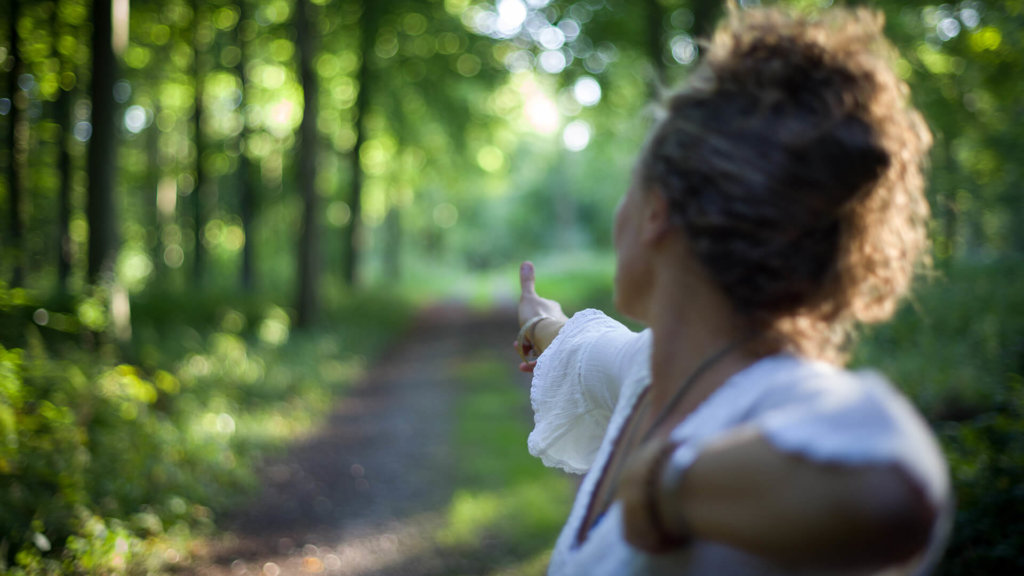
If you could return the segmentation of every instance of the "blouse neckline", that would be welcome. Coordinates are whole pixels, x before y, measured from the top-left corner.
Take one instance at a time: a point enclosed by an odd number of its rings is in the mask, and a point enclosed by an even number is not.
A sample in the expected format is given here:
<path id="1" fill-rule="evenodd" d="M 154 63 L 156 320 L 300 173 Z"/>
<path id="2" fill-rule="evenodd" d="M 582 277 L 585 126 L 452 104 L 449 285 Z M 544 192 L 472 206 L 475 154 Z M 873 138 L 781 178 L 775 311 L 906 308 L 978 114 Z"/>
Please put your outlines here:
<path id="1" fill-rule="evenodd" d="M 580 533 L 590 511 L 595 495 L 625 428 L 632 419 L 639 403 L 650 386 L 650 377 L 634 386 L 624 391 L 621 414 L 616 408 L 616 413 L 609 425 L 609 431 L 582 486 L 569 520 L 571 537 L 568 547 L 569 553 L 579 551 L 590 541 L 598 526 L 608 521 L 607 517 L 617 505 L 618 501 L 613 499 L 603 514 L 602 522 L 593 524 L 581 540 Z M 807 360 L 788 353 L 780 353 L 760 358 L 730 376 L 719 386 L 706 397 L 681 421 L 674 426 L 668 436 L 679 441 L 678 436 L 685 427 L 701 420 L 704 414 L 710 411 L 709 407 L 719 403 L 719 398 L 750 380 L 749 376 L 762 371 L 765 365 L 774 364 L 779 361 L 803 362 Z"/>

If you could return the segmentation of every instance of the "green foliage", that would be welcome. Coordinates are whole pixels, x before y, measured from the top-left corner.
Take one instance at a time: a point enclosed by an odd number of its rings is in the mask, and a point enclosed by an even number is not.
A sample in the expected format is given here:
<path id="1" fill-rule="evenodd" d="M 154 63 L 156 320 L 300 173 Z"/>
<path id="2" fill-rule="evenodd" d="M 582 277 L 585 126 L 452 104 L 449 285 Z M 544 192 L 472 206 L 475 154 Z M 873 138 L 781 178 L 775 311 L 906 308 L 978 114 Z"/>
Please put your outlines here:
<path id="1" fill-rule="evenodd" d="M 855 363 L 878 367 L 909 393 L 932 420 L 963 419 L 989 407 L 1006 384 L 1006 374 L 1024 374 L 1024 293 L 1018 288 L 1024 284 L 1024 267 L 1017 257 L 988 263 L 963 263 L 939 269 L 933 278 L 920 282 L 909 303 L 899 311 L 894 321 L 868 330 L 858 347 Z"/>
<path id="2" fill-rule="evenodd" d="M 957 575 L 1020 573 L 1024 567 L 1019 552 L 1024 543 L 1024 462 L 1019 455 L 1024 453 L 1024 291 L 1024 266 L 1017 257 L 983 264 L 962 263 L 948 267 L 918 291 L 911 306 L 904 308 L 893 322 L 869 331 L 860 347 L 858 363 L 879 367 L 904 389 L 924 411 L 938 433 L 949 462 L 956 499 L 957 511 L 951 542 L 939 573 Z"/>
<path id="3" fill-rule="evenodd" d="M 108 361 L 51 329 L 20 325 L 26 334 L 24 349 L 0 348 L 0 502 L 1 565 L 16 574 L 157 573 L 167 563 L 187 560 L 189 539 L 212 529 L 214 517 L 252 493 L 255 463 L 324 420 L 332 400 L 363 372 L 365 355 L 374 353 L 404 326 L 409 311 L 398 301 L 379 297 L 350 298 L 345 306 L 335 307 L 328 319 L 344 318 L 345 323 L 328 330 L 291 334 L 289 314 L 274 306 L 251 304 L 249 309 L 190 307 L 190 325 L 167 317 L 186 303 L 160 296 L 137 307 L 152 316 L 137 316 L 135 349 L 125 353 L 144 359 L 137 365 Z"/>
<path id="4" fill-rule="evenodd" d="M 16 262 L 29 263 L 21 286 L 0 285 L 0 516 L 0 560 L 26 573 L 151 571 L 147 556 L 166 557 L 248 487 L 243 471 L 262 454 L 308 426 L 403 321 L 387 296 L 354 295 L 336 286 L 345 241 L 324 241 L 329 318 L 312 333 L 298 333 L 284 307 L 296 278 L 294 251 L 302 214 L 293 182 L 302 106 L 291 1 L 133 2 L 118 80 L 118 232 L 122 241 L 116 281 L 132 294 L 132 341 L 112 332 L 109 289 L 85 285 L 88 227 L 86 212 L 90 7 L 84 0 L 14 0 L 0 13 L 0 30 L 10 30 L 8 7 L 17 8 L 17 47 L 5 31 L 0 49 L 3 97 L 0 127 L 15 140 L 0 142 L 0 220 L 22 219 L 22 239 L 1 230 L 0 276 L 10 279 Z M 648 126 L 651 79 L 685 80 L 721 2 L 704 0 L 526 2 L 530 22 L 564 32 L 560 48 L 544 47 L 537 30 L 495 31 L 493 0 L 387 1 L 314 0 L 313 31 L 320 49 L 313 62 L 319 85 L 317 184 L 326 239 L 338 237 L 353 223 L 353 181 L 362 175 L 364 284 L 424 301 L 450 295 L 482 306 L 514 299 L 517 261 L 535 259 L 541 292 L 563 301 L 568 312 L 589 305 L 611 310 L 611 220 Z M 1024 73 L 1024 11 L 1020 0 L 875 1 L 900 52 L 896 65 L 936 137 L 928 195 L 936 219 L 931 230 L 940 276 L 924 287 L 891 324 L 867 332 L 856 362 L 879 367 L 909 392 L 941 432 L 962 504 L 947 568 L 956 574 L 1000 570 L 1013 541 L 998 531 L 1020 508 L 1020 467 L 1010 456 L 1019 444 L 1019 378 L 1024 369 L 1021 253 L 1024 248 L 1020 79 Z M 455 526 L 491 525 L 493 514 L 534 502 L 529 481 L 512 496 L 485 488 L 499 475 L 520 473 L 484 456 L 452 513 Z M 244 250 L 252 250 L 258 297 L 239 293 L 236 282 Z M 573 92 L 579 80 L 597 82 L 599 101 L 586 104 Z M 23 203 L 12 207 L 8 167 L 20 169 Z M 582 149 L 565 141 L 570 123 L 590 134 Z M 198 286 L 189 270 L 202 253 L 209 276 Z M 564 69 L 544 71 L 541 59 L 556 52 L 566 59 Z M 831 4 L 822 0 L 763 0 L 806 8 Z M 72 258 L 66 283 L 57 271 L 61 254 Z M 21 77 L 10 67 L 17 51 Z"/>
<path id="5" fill-rule="evenodd" d="M 1015 574 L 1024 572 L 1024 559 L 1020 554 L 1024 541 L 1024 470 L 1020 455 L 1024 453 L 1024 378 L 1019 374 L 1008 375 L 1003 388 L 999 391 L 991 409 L 967 421 L 942 423 L 939 428 L 953 474 L 958 511 L 951 542 L 940 574 L 952 576 L 983 574 Z"/>

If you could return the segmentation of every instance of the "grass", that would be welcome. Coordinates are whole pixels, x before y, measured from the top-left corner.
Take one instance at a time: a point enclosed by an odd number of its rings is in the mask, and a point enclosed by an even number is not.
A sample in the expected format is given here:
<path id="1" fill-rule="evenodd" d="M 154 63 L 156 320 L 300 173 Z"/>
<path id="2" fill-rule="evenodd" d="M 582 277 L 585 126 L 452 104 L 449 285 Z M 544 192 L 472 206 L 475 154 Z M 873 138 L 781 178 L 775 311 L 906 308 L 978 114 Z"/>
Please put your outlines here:
<path id="1" fill-rule="evenodd" d="M 528 391 L 509 374 L 508 358 L 484 355 L 459 364 L 454 370 L 460 393 L 456 411 L 457 424 L 456 449 L 459 454 L 457 480 L 459 486 L 446 513 L 446 525 L 437 537 L 440 545 L 462 555 L 483 574 L 528 576 L 544 574 L 551 548 L 568 514 L 574 495 L 574 485 L 567 476 L 545 467 L 525 449 L 530 426 Z"/>

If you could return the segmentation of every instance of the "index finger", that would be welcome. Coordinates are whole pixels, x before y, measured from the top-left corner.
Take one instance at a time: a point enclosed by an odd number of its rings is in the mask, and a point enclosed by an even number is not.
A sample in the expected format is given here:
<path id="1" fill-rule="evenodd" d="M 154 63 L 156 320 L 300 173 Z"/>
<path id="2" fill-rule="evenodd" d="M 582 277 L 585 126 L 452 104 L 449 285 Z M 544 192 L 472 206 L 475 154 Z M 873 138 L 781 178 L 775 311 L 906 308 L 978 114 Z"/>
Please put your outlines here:
<path id="1" fill-rule="evenodd" d="M 521 265 L 520 270 L 520 276 L 521 290 L 523 295 L 536 295 L 535 288 L 535 271 L 532 262 L 528 261 L 524 261 Z"/>

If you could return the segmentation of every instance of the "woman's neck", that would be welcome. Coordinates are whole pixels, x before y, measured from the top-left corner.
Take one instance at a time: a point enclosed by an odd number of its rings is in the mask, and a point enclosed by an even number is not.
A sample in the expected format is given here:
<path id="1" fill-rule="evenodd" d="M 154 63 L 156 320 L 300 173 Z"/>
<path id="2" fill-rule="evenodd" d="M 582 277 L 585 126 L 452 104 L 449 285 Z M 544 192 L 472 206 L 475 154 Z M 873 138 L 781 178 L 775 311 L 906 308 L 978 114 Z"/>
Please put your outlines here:
<path id="1" fill-rule="evenodd" d="M 704 399 L 716 390 L 732 375 L 753 363 L 757 359 L 741 342 L 753 336 L 753 330 L 736 312 L 718 288 L 712 285 L 702 270 L 689 270 L 679 267 L 663 268 L 654 280 L 651 296 L 649 321 L 653 334 L 651 401 L 654 414 L 660 414 L 683 385 L 690 384 L 681 401 L 671 409 L 672 416 L 665 421 L 666 427 L 686 416 Z M 687 382 L 705 361 L 731 346 L 736 347 L 708 365 L 695 381 Z"/>

